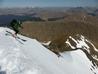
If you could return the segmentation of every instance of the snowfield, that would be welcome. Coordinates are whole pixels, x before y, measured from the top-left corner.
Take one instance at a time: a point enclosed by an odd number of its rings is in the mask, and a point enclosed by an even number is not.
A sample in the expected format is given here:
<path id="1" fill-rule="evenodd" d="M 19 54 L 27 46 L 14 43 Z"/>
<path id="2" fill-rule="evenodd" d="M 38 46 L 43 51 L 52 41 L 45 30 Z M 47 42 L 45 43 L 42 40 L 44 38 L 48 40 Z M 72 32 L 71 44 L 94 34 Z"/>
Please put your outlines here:
<path id="1" fill-rule="evenodd" d="M 0 30 L 0 74 L 98 74 L 98 68 L 94 67 L 90 60 L 89 60 L 85 54 L 82 50 L 78 50 L 72 51 L 61 53 L 62 57 L 56 57 L 58 56 L 43 46 L 42 45 L 42 44 L 35 39 L 31 39 L 27 37 L 21 35 L 17 35 L 21 38 L 27 40 L 26 42 L 23 41 L 19 39 L 16 39 L 12 36 L 11 35 L 7 36 L 6 35 L 7 32 L 5 31 L 9 31 L 13 33 L 14 33 L 13 31 L 7 28 L 5 28 L 1 27 Z"/>

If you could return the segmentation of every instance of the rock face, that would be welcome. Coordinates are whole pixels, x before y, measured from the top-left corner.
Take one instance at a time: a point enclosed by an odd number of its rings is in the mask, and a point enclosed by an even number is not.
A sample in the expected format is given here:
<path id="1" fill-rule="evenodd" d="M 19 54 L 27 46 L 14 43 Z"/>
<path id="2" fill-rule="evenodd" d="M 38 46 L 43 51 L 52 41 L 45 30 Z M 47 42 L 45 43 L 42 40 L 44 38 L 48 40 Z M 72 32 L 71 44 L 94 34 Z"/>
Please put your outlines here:
<path id="1" fill-rule="evenodd" d="M 68 43 L 68 46 L 72 48 L 74 50 L 76 50 L 81 49 L 86 55 L 89 59 L 91 62 L 92 60 L 92 62 L 94 66 L 98 66 L 98 49 L 94 46 L 92 42 L 84 37 L 84 36 L 77 34 L 77 35 L 73 37 L 69 36 L 69 37 L 66 42 L 67 45 Z"/>

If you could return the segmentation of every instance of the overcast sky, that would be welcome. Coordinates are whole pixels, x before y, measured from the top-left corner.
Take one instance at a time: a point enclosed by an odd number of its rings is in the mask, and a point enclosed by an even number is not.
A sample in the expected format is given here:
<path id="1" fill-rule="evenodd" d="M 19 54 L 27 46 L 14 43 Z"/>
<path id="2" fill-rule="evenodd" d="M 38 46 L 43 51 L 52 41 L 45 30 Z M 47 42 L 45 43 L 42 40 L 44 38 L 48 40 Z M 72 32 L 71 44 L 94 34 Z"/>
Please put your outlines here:
<path id="1" fill-rule="evenodd" d="M 67 7 L 65 6 L 70 7 L 74 7 L 87 6 L 97 6 L 98 4 L 98 0 L 0 0 L 0 7 Z"/>

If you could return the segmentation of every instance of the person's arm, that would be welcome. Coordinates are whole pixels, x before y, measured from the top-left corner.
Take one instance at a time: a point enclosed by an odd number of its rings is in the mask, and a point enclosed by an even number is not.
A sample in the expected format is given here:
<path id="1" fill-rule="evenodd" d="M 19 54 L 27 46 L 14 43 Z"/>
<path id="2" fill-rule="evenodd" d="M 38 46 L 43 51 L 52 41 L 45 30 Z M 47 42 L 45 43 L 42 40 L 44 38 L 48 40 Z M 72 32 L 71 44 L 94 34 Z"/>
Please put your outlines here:
<path id="1" fill-rule="evenodd" d="M 23 23 L 19 21 L 19 27 L 23 28 L 22 24 Z"/>

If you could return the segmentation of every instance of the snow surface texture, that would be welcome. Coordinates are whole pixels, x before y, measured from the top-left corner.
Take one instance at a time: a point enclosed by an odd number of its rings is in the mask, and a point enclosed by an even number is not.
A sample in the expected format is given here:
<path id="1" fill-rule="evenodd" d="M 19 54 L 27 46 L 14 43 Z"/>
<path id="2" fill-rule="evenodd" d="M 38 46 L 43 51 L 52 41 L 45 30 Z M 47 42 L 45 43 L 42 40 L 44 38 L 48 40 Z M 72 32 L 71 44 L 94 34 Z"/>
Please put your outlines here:
<path id="1" fill-rule="evenodd" d="M 6 36 L 5 33 L 6 35 L 6 30 L 11 32 L 14 33 L 13 31 L 7 28 L 2 28 L 1 26 L 0 31 L 0 74 L 98 74 L 98 69 L 91 70 L 91 66 L 92 64 L 86 56 L 84 52 L 80 50 L 73 51 L 67 52 L 62 53 L 62 56 L 64 57 L 59 57 L 59 58 L 52 52 L 43 46 L 42 45 L 41 43 L 34 39 L 32 39 L 19 35 L 18 36 L 22 38 L 28 40 L 22 44 L 13 37 L 11 36 Z"/>

